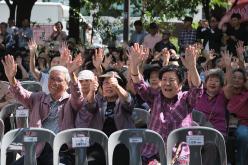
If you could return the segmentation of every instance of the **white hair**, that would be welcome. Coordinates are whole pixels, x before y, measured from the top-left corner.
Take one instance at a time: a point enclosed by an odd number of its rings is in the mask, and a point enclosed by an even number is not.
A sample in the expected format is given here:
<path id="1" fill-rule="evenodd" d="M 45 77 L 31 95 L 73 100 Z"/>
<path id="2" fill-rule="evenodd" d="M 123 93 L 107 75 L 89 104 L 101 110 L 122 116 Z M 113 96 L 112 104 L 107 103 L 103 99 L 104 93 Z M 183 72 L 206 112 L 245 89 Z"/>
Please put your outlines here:
<path id="1" fill-rule="evenodd" d="M 49 71 L 49 77 L 52 71 L 58 71 L 65 74 L 65 79 L 68 84 L 70 81 L 70 77 L 69 72 L 67 68 L 63 66 L 55 66 L 51 67 L 51 69 Z"/>

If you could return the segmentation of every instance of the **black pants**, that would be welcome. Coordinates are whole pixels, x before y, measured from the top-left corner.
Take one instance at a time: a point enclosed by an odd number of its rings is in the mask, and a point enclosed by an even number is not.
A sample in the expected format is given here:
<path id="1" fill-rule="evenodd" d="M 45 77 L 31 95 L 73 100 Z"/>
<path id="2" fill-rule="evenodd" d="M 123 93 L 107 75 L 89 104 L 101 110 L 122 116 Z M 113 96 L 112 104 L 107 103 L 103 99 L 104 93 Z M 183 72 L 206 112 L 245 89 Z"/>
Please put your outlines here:
<path id="1" fill-rule="evenodd" d="M 41 154 L 37 159 L 37 165 L 53 165 L 53 151 L 50 145 L 47 143 L 44 148 Z M 74 157 L 72 151 L 62 151 L 67 147 L 62 146 L 61 150 L 63 150 L 59 153 L 60 157 L 60 163 L 62 163 L 66 165 L 74 165 Z M 12 163 L 12 165 L 24 165 L 24 156 L 21 157 L 21 158 Z"/>
<path id="2" fill-rule="evenodd" d="M 87 151 L 87 156 L 88 164 L 91 165 L 106 165 L 105 154 L 102 148 L 99 144 L 94 144 L 94 145 L 88 148 Z M 113 165 L 129 165 L 129 152 L 125 145 L 121 144 L 117 146 L 116 147 L 114 151 L 113 161 Z"/>

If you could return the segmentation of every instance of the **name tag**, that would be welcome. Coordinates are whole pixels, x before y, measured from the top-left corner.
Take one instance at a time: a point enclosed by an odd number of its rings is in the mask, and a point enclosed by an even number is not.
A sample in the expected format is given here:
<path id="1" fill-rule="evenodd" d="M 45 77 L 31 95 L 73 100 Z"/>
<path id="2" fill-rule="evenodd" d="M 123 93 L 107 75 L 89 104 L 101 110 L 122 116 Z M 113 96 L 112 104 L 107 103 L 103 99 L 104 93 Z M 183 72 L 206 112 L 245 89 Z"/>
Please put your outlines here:
<path id="1" fill-rule="evenodd" d="M 16 117 L 28 117 L 29 115 L 29 110 L 27 109 L 17 109 L 16 112 Z"/>
<path id="2" fill-rule="evenodd" d="M 129 138 L 129 143 L 142 143 L 143 141 L 144 140 L 140 137 L 131 137 L 133 138 Z"/>
<path id="3" fill-rule="evenodd" d="M 72 146 L 73 148 L 84 147 L 89 147 L 90 145 L 89 141 L 89 137 L 73 137 L 72 140 Z"/>
<path id="4" fill-rule="evenodd" d="M 197 146 L 200 145 L 204 145 L 204 136 L 202 135 L 193 135 L 189 136 L 186 136 L 186 141 L 188 144 L 189 145 Z"/>
<path id="5" fill-rule="evenodd" d="M 38 141 L 37 137 L 28 136 L 24 136 L 24 140 L 22 141 L 27 142 L 37 142 Z"/>

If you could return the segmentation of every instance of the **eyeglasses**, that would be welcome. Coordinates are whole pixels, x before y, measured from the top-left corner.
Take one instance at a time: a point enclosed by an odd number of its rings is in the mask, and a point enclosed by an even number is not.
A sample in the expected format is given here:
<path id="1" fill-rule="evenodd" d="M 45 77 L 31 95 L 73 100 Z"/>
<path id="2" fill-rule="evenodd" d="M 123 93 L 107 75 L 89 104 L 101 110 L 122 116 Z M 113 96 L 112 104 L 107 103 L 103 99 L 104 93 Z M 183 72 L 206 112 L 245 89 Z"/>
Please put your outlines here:
<path id="1" fill-rule="evenodd" d="M 49 76 L 49 80 L 55 82 L 62 83 L 64 80 L 60 78 L 50 77 Z"/>

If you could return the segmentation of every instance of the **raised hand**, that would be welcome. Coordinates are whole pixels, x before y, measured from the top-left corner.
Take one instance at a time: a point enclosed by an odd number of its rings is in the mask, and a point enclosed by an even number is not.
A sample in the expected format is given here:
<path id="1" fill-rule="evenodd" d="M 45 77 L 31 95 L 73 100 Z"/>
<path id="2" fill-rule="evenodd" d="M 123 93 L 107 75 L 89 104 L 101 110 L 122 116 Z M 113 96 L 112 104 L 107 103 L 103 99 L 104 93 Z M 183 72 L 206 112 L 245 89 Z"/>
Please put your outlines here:
<path id="1" fill-rule="evenodd" d="M 22 59 L 19 55 L 16 59 L 16 62 L 17 66 L 21 66 L 22 64 Z"/>
<path id="2" fill-rule="evenodd" d="M 164 63 L 168 65 L 170 57 L 170 53 L 168 49 L 166 48 L 165 48 L 162 50 L 163 62 Z"/>
<path id="3" fill-rule="evenodd" d="M 191 46 L 191 45 L 187 47 L 185 51 L 185 55 L 184 59 L 182 56 L 181 59 L 181 60 L 184 66 L 189 70 L 196 67 L 196 61 L 198 53 L 198 51 L 195 46 Z"/>
<path id="4" fill-rule="evenodd" d="M 34 39 L 30 39 L 28 43 L 28 47 L 30 51 L 30 54 L 33 55 L 36 53 L 37 49 L 37 45 Z"/>
<path id="5" fill-rule="evenodd" d="M 130 57 L 130 63 L 132 67 L 137 67 L 143 62 L 145 54 L 144 50 L 142 45 L 140 45 L 137 43 L 135 43 L 134 46 L 132 46 L 130 50 L 130 54 L 129 59 Z"/>
<path id="6" fill-rule="evenodd" d="M 242 41 L 238 41 L 236 45 L 236 51 L 238 56 L 240 60 L 244 60 L 244 51 L 245 53 L 244 42 Z"/>
<path id="7" fill-rule="evenodd" d="M 106 56 L 102 64 L 105 69 L 109 67 L 110 66 L 112 61 L 113 61 L 112 55 L 107 56 L 109 57 Z"/>
<path id="8" fill-rule="evenodd" d="M 82 64 L 83 63 L 81 55 L 81 53 L 79 53 L 72 62 L 72 60 L 70 60 L 67 64 L 67 68 L 70 74 L 74 73 Z"/>
<path id="9" fill-rule="evenodd" d="M 144 55 L 143 61 L 145 62 L 148 58 L 150 54 L 150 49 L 149 48 L 145 48 L 143 49 Z"/>
<path id="10" fill-rule="evenodd" d="M 5 73 L 11 85 L 12 83 L 13 85 L 14 78 L 17 72 L 17 64 L 16 64 L 14 59 L 12 55 L 8 55 L 4 57 L 4 60 L 1 60 L 2 63 L 4 67 Z"/>
<path id="11" fill-rule="evenodd" d="M 95 49 L 95 54 L 92 58 L 93 64 L 95 68 L 99 68 L 101 65 L 103 61 L 104 57 L 104 52 L 103 48 L 97 48 L 99 49 Z"/>
<path id="12" fill-rule="evenodd" d="M 72 58 L 70 54 L 70 49 L 69 51 L 68 46 L 66 42 L 62 42 L 62 44 L 59 50 L 60 54 L 60 65 L 64 66 L 66 67 L 68 62 L 71 61 L 71 57 Z"/>
<path id="13" fill-rule="evenodd" d="M 221 54 L 223 62 L 225 67 L 228 68 L 230 67 L 231 69 L 231 63 L 232 55 L 228 52 L 230 51 L 224 50 L 226 51 L 222 51 Z"/>
<path id="14" fill-rule="evenodd" d="M 216 58 L 215 51 L 216 50 L 212 49 L 208 52 L 210 53 L 207 53 L 207 57 L 206 55 L 207 61 L 210 61 Z"/>

